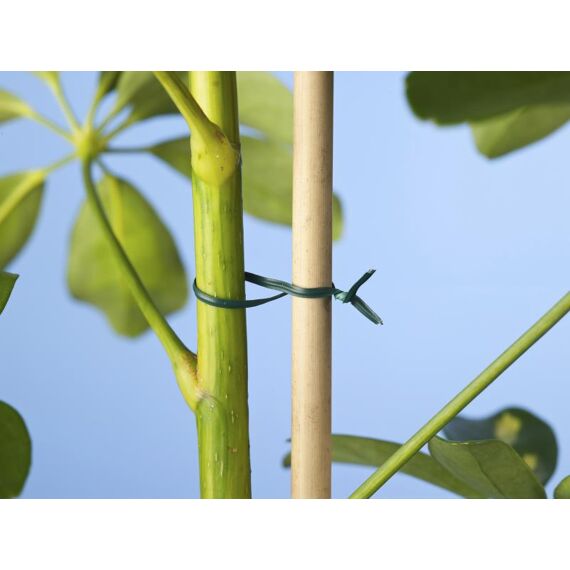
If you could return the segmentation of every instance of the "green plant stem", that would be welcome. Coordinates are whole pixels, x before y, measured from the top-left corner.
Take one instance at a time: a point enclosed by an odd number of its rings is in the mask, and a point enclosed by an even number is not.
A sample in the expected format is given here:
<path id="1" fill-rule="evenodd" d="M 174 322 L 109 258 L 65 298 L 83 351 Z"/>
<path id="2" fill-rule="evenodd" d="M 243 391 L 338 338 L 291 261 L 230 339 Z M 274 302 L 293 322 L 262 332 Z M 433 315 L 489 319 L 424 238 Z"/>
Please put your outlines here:
<path id="1" fill-rule="evenodd" d="M 91 163 L 88 159 L 81 162 L 84 183 L 88 197 L 109 245 L 132 295 L 151 328 L 157 336 L 164 347 L 172 363 L 180 389 L 191 408 L 195 409 L 201 396 L 196 385 L 196 357 L 184 344 L 176 334 L 154 303 L 114 232 L 100 200 L 91 175 Z"/>
<path id="2" fill-rule="evenodd" d="M 46 79 L 47 83 L 55 97 L 69 125 L 73 131 L 79 131 L 80 127 L 79 123 L 71 106 L 64 92 L 59 76 L 58 75 L 51 79 Z"/>
<path id="3" fill-rule="evenodd" d="M 198 102 L 176 74 L 172 72 L 154 71 L 155 76 L 163 86 L 185 119 L 192 133 L 191 142 L 192 170 L 202 181 L 212 185 L 220 185 L 233 177 L 238 168 L 239 162 L 239 153 L 234 144 L 239 145 L 239 137 L 237 144 L 226 134 L 220 124 L 213 120 Z M 219 99 L 214 103 L 218 106 L 223 106 L 223 102 Z"/>
<path id="4" fill-rule="evenodd" d="M 199 447 L 201 497 L 206 498 L 251 498 L 247 387 L 247 348 L 245 311 L 238 309 L 226 310 L 197 302 L 198 337 L 198 384 L 205 394 L 196 411 Z M 243 299 L 245 295 L 244 282 L 243 215 L 240 168 L 234 168 L 233 174 L 222 183 L 208 183 L 193 170 L 192 179 L 193 193 L 196 270 L 197 285 L 207 293 L 221 298 Z M 212 122 L 217 124 L 232 144 L 239 149 L 239 129 L 236 80 L 235 72 L 190 72 L 191 93 Z M 196 158 L 193 153 L 192 167 Z"/>
<path id="5" fill-rule="evenodd" d="M 56 170 L 60 168 L 73 161 L 76 157 L 75 153 L 70 153 L 72 154 L 67 155 L 51 164 L 43 168 L 42 171 L 46 177 L 47 176 L 52 173 Z"/>
<path id="6" fill-rule="evenodd" d="M 103 138 L 105 145 L 107 143 L 129 127 L 137 121 L 131 116 L 128 116 L 123 122 L 118 125 L 108 133 Z M 98 129 L 100 133 L 104 128 L 105 123 L 103 123 Z"/>
<path id="7" fill-rule="evenodd" d="M 107 92 L 108 88 L 110 87 L 111 83 L 114 79 L 111 75 L 107 75 L 106 78 L 102 79 L 98 82 L 96 90 L 88 111 L 86 119 L 86 125 L 90 128 L 94 126 L 95 115 L 100 103 Z"/>
<path id="8" fill-rule="evenodd" d="M 544 335 L 570 311 L 570 291 L 548 311 L 465 388 L 448 403 L 405 443 L 376 471 L 359 487 L 352 494 L 349 498 L 358 499 L 369 498 L 387 481 L 396 473 L 430 440 L 450 421 Z"/>
<path id="9" fill-rule="evenodd" d="M 46 117 L 35 111 L 28 117 L 32 120 L 46 127 L 55 133 L 61 136 L 67 140 L 71 142 L 72 138 L 70 133 L 66 131 L 61 127 Z"/>

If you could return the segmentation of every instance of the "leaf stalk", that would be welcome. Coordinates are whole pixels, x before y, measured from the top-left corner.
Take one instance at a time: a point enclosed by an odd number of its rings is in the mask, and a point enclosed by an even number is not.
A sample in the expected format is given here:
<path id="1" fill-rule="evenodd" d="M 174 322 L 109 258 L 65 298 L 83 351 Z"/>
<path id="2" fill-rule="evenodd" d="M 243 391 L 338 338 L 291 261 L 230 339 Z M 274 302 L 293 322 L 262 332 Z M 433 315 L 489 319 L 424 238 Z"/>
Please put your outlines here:
<path id="1" fill-rule="evenodd" d="M 553 327 L 570 311 L 570 292 L 567 292 L 563 297 L 466 387 L 451 400 L 407 441 L 380 467 L 361 485 L 351 494 L 350 499 L 362 499 L 369 498 L 379 489 L 413 457 L 427 443 L 473 400 Z"/>
<path id="2" fill-rule="evenodd" d="M 195 410 L 200 399 L 200 392 L 197 388 L 196 381 L 196 356 L 184 344 L 176 334 L 155 304 L 115 234 L 97 192 L 91 173 L 92 164 L 90 160 L 82 160 L 82 171 L 84 183 L 89 201 L 94 209 L 102 230 L 132 295 L 151 328 L 162 344 L 173 366 L 179 386 L 189 406 Z"/>

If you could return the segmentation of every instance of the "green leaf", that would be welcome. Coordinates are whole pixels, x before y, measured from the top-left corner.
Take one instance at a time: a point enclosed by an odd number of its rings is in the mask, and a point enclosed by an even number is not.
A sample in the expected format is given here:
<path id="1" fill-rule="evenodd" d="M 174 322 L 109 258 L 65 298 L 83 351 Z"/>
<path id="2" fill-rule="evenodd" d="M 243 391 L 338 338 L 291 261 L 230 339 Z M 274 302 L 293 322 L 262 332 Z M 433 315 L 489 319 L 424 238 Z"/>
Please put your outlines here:
<path id="1" fill-rule="evenodd" d="M 408 101 L 416 115 L 423 119 L 430 119 L 440 124 L 450 124 L 484 119 L 507 113 L 523 106 L 570 102 L 570 72 L 412 72 L 406 78 L 406 88 Z"/>
<path id="2" fill-rule="evenodd" d="M 458 479 L 481 494 L 484 498 L 536 499 L 547 498 L 543 487 L 528 466 L 511 446 L 502 441 L 497 440 L 454 442 L 435 437 L 429 443 L 429 449 L 432 456 L 442 467 L 454 475 Z"/>
<path id="3" fill-rule="evenodd" d="M 14 119 L 26 117 L 33 115 L 33 110 L 28 104 L 15 95 L 7 91 L 0 89 L 0 124 Z"/>
<path id="4" fill-rule="evenodd" d="M 471 123 L 472 131 L 477 148 L 482 154 L 490 158 L 495 158 L 528 145 L 545 137 L 565 124 L 570 118 L 570 104 L 546 104 L 523 107 L 497 117 Z"/>
<path id="5" fill-rule="evenodd" d="M 332 458 L 333 462 L 379 467 L 394 453 L 400 448 L 400 444 L 382 440 L 346 435 L 332 435 Z M 443 468 L 429 455 L 419 452 L 402 468 L 401 472 L 435 485 L 467 498 L 481 498 L 481 495 Z M 290 466 L 290 453 L 283 460 L 284 467 Z"/>
<path id="6" fill-rule="evenodd" d="M 267 72 L 237 72 L 237 81 L 240 123 L 255 129 L 268 138 L 291 145 L 293 141 L 293 102 L 292 95 L 288 88 L 272 74 Z"/>
<path id="7" fill-rule="evenodd" d="M 186 275 L 174 241 L 168 230 L 152 207 L 138 191 L 126 181 L 106 175 L 98 185 L 101 200 L 116 235 L 158 308 L 166 315 L 183 307 L 188 295 Z M 135 302 L 125 282 L 102 230 L 89 202 L 84 202 L 72 232 L 68 265 L 68 285 L 73 297 L 96 306 L 105 313 L 112 327 L 119 333 L 131 337 L 139 335 L 149 327 Z"/>
<path id="8" fill-rule="evenodd" d="M 16 274 L 0 271 L 0 313 L 1 315 L 9 299 L 16 281 L 18 279 L 18 275 Z"/>
<path id="9" fill-rule="evenodd" d="M 16 410 L 4 402 L 0 401 L 0 499 L 17 497 L 22 490 L 28 475 L 31 463 L 31 440 L 25 422 Z"/>
<path id="10" fill-rule="evenodd" d="M 292 224 L 292 153 L 290 149 L 276 142 L 244 136 L 241 137 L 243 192 L 244 209 L 253 216 L 272 222 L 288 225 Z M 342 234 L 342 206 L 336 194 L 333 199 L 333 239 L 339 239 Z"/>
<path id="11" fill-rule="evenodd" d="M 190 151 L 190 141 L 189 137 L 183 137 L 177 139 L 169 140 L 158 144 L 148 149 L 153 155 L 167 163 L 180 173 L 191 180 Z"/>
<path id="12" fill-rule="evenodd" d="M 17 254 L 23 247 L 33 231 L 40 208 L 43 195 L 45 176 L 42 171 L 30 171 L 10 175 L 0 179 L 0 269 L 4 268 Z"/>
<path id="13" fill-rule="evenodd" d="M 506 408 L 486 418 L 480 419 L 455 418 L 444 428 L 444 433 L 448 439 L 460 441 L 498 439 L 508 444 L 518 453 L 542 484 L 546 484 L 551 477 L 556 467 L 558 451 L 556 439 L 553 431 L 548 424 L 528 411 L 520 408 Z"/>
<path id="14" fill-rule="evenodd" d="M 116 85 L 117 97 L 115 104 L 115 111 L 130 107 L 129 121 L 134 122 L 161 115 L 174 113 L 178 113 L 178 110 L 164 89 L 156 79 L 151 71 L 125 71 L 120 74 Z M 188 72 L 177 72 L 183 80 Z"/>
<path id="15" fill-rule="evenodd" d="M 271 141 L 242 136 L 241 143 L 244 211 L 261 219 L 280 224 L 291 225 L 292 215 L 292 154 L 289 148 L 281 144 Z M 149 152 L 170 165 L 182 174 L 190 178 L 190 147 L 188 138 L 184 137 L 179 139 L 164 142 L 150 148 Z M 342 208 L 339 198 L 335 195 L 333 201 L 333 239 L 339 239 L 342 234 Z"/>
<path id="16" fill-rule="evenodd" d="M 98 82 L 99 96 L 101 98 L 115 89 L 121 76 L 122 71 L 100 71 L 99 76 Z"/>
<path id="17" fill-rule="evenodd" d="M 554 499 L 570 499 L 570 476 L 563 478 L 557 486 L 554 491 Z"/>

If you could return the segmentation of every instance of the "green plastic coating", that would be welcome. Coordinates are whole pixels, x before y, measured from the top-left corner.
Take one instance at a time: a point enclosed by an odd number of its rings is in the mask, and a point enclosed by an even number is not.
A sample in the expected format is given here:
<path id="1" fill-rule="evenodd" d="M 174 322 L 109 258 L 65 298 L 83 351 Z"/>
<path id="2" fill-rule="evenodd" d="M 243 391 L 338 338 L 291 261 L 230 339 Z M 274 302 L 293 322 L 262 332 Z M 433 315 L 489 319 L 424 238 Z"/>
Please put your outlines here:
<path id="1" fill-rule="evenodd" d="M 259 306 L 281 298 L 287 295 L 305 298 L 320 298 L 333 297 L 343 303 L 350 303 L 369 320 L 375 324 L 383 324 L 382 319 L 356 294 L 359 288 L 375 273 L 375 269 L 370 269 L 346 292 L 336 288 L 333 283 L 330 287 L 305 288 L 279 280 L 247 272 L 244 273 L 245 281 L 270 289 L 281 291 L 279 294 L 269 297 L 247 300 L 223 299 L 210 295 L 199 289 L 195 279 L 193 285 L 194 293 L 199 300 L 211 306 L 228 309 L 244 309 Z"/>

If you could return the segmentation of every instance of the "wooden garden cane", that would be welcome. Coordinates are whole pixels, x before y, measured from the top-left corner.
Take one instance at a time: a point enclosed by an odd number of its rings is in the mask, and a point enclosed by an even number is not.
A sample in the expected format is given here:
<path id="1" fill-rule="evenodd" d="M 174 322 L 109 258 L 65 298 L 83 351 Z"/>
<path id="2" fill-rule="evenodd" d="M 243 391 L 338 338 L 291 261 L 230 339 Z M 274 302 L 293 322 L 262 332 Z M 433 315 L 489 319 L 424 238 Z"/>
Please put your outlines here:
<path id="1" fill-rule="evenodd" d="M 293 259 L 292 282 L 296 285 L 307 288 L 331 286 L 332 280 L 332 149 L 333 127 L 333 72 L 294 72 L 294 140 L 293 163 Z M 292 303 L 292 498 L 331 498 L 331 298 L 310 299 L 294 297 Z"/>

